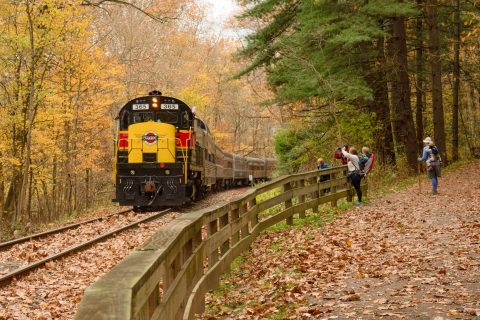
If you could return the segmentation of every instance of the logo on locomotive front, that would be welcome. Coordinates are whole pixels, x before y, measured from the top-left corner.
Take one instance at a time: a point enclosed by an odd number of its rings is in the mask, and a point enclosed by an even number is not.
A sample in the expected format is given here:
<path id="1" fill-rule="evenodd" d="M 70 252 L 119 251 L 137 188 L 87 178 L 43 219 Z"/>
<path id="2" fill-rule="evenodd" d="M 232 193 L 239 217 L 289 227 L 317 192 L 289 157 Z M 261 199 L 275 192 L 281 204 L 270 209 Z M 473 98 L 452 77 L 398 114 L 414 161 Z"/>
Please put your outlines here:
<path id="1" fill-rule="evenodd" d="M 158 138 L 156 133 L 152 131 L 147 131 L 143 136 L 143 141 L 148 145 L 152 145 L 156 143 L 157 143 Z"/>

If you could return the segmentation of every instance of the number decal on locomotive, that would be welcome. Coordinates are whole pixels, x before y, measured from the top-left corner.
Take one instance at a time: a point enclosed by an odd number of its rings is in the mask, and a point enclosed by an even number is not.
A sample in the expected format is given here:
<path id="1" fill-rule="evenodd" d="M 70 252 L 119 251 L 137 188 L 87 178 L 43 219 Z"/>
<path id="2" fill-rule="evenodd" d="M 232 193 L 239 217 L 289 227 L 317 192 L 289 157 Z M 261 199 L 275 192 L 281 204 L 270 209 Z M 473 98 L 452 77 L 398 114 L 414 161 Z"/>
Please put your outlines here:
<path id="1" fill-rule="evenodd" d="M 133 104 L 132 106 L 132 110 L 149 110 L 149 104 Z"/>
<path id="2" fill-rule="evenodd" d="M 155 132 L 151 131 L 147 131 L 143 136 L 143 141 L 148 145 L 152 145 L 156 143 L 158 139 L 158 138 Z"/>
<path id="3" fill-rule="evenodd" d="M 177 110 L 179 109 L 179 105 L 177 104 L 161 104 L 161 109 L 164 110 Z"/>

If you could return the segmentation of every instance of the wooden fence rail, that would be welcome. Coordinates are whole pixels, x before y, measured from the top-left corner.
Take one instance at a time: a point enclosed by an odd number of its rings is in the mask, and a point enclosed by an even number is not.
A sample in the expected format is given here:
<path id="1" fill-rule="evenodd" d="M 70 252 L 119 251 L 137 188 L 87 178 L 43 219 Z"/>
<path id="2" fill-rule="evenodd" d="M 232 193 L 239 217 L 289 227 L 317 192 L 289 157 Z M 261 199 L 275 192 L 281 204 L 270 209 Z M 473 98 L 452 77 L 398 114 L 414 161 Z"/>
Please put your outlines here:
<path id="1" fill-rule="evenodd" d="M 310 208 L 316 211 L 319 205 L 330 202 L 333 206 L 342 198 L 352 201 L 354 193 L 346 179 L 346 166 L 319 171 L 315 171 L 282 177 L 256 188 L 249 190 L 247 194 L 231 202 L 182 215 L 162 228 L 142 246 L 137 249 L 98 281 L 86 290 L 75 319 L 85 320 L 98 319 L 192 319 L 196 313 L 202 313 L 204 309 L 205 293 L 218 287 L 221 275 L 228 270 L 232 261 L 249 247 L 261 231 L 284 220 L 291 225 L 295 214 L 302 218 Z M 328 176 L 329 180 L 320 182 L 320 176 Z M 267 210 L 280 212 L 268 214 Z M 367 192 L 366 184 L 361 187 Z"/>

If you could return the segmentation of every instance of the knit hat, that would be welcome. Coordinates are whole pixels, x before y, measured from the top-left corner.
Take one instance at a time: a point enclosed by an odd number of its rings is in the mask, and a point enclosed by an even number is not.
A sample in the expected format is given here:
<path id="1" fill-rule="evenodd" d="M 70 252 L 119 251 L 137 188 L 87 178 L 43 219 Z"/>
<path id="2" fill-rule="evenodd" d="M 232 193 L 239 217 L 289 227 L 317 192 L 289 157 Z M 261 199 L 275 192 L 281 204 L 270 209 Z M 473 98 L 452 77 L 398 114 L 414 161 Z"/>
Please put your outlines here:
<path id="1" fill-rule="evenodd" d="M 425 144 L 429 145 L 433 144 L 433 142 L 431 138 L 430 137 L 426 137 L 423 141 Z"/>

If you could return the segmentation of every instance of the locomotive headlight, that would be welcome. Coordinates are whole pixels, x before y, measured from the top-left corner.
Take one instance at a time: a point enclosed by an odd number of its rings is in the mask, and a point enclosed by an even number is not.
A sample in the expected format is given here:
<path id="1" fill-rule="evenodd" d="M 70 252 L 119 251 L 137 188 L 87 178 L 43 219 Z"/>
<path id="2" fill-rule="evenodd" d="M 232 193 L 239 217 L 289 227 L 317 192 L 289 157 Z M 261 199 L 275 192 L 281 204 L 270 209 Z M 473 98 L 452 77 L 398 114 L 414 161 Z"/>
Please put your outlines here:
<path id="1" fill-rule="evenodd" d="M 170 175 L 170 170 L 168 169 L 166 169 L 165 172 L 166 175 Z"/>
<path id="2" fill-rule="evenodd" d="M 158 98 L 154 97 L 153 99 L 152 97 L 152 101 L 153 103 L 157 103 L 158 102 Z"/>
<path id="3" fill-rule="evenodd" d="M 152 107 L 154 108 L 158 108 L 158 104 L 156 103 L 152 103 Z"/>
<path id="4" fill-rule="evenodd" d="M 130 170 L 130 173 L 132 176 L 135 175 L 135 170 Z"/>

